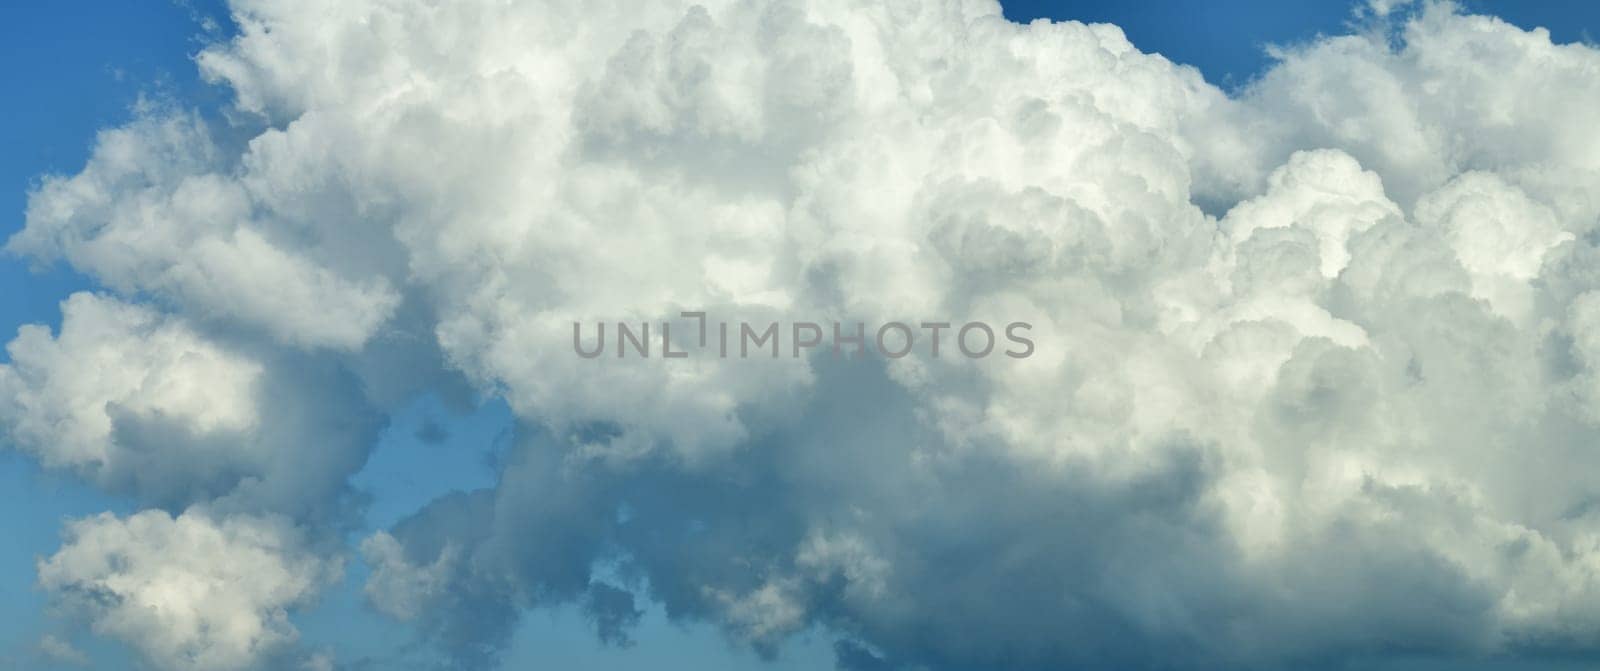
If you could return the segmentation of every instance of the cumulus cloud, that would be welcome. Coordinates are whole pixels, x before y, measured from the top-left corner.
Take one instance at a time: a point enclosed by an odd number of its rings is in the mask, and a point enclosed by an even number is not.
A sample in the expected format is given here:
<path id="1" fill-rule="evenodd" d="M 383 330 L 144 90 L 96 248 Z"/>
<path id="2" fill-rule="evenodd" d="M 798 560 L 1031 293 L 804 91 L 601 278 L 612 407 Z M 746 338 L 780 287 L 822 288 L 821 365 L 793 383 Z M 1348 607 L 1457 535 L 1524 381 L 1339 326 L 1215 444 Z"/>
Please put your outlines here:
<path id="1" fill-rule="evenodd" d="M 129 127 L 105 132 L 82 174 L 45 181 L 10 249 L 89 272 L 121 297 L 73 297 L 59 335 L 25 329 L 0 372 L 0 415 L 19 448 L 112 485 L 149 471 L 121 469 L 138 455 L 173 472 L 169 484 L 130 486 L 155 506 L 207 505 L 218 517 L 154 512 L 77 522 L 65 550 L 40 566 L 48 590 L 114 594 L 90 618 L 164 665 L 246 664 L 293 639 L 280 614 L 309 595 L 326 566 L 273 515 L 324 525 L 384 411 L 409 394 L 465 379 L 514 408 L 518 439 L 493 489 L 449 495 L 361 543 L 374 608 L 414 625 L 464 668 L 490 667 L 524 609 L 578 603 L 604 640 L 622 644 L 644 598 L 676 618 L 708 621 L 765 655 L 814 626 L 836 634 L 841 667 L 959 669 L 1303 667 L 1402 654 L 1448 658 L 1597 652 L 1600 545 L 1590 473 L 1600 467 L 1600 250 L 1600 135 L 1589 118 L 1600 97 L 1600 53 L 1435 2 L 1400 14 L 1375 1 L 1363 31 L 1278 50 L 1279 63 L 1231 99 L 1191 69 L 1140 51 L 1113 25 L 1008 21 L 986 0 L 460 4 L 234 0 L 238 36 L 199 55 L 201 71 L 236 95 L 227 129 L 171 106 L 153 106 Z M 669 320 L 688 309 L 724 320 L 1031 322 L 1038 351 L 1027 360 L 939 358 L 583 359 L 571 353 L 571 323 Z M 133 604 L 167 598 L 160 563 L 104 564 L 99 546 L 166 549 L 184 533 L 218 551 L 174 560 L 172 576 L 219 580 L 216 612 L 178 600 L 160 636 L 123 621 Z M 212 561 L 236 554 L 269 567 L 283 580 L 252 584 Z M 244 628 L 201 641 L 213 617 Z"/>
<path id="2" fill-rule="evenodd" d="M 40 585 L 65 608 L 84 614 L 96 632 L 125 641 L 141 652 L 155 667 L 167 669 L 219 670 L 252 668 L 295 640 L 297 633 L 288 620 L 286 609 L 305 600 L 340 571 L 339 564 L 316 556 L 299 530 L 281 518 L 231 516 L 219 521 L 200 511 L 188 511 L 175 518 L 159 511 L 146 511 L 122 519 L 108 514 L 73 521 L 68 527 L 66 543 L 58 553 L 39 562 Z"/>
<path id="3" fill-rule="evenodd" d="M 8 241 L 6 249 L 45 261 L 63 259 L 121 293 L 155 293 L 207 318 L 233 319 L 268 332 L 283 341 L 309 346 L 359 347 L 394 310 L 399 298 L 381 275 L 352 271 L 342 274 L 297 248 L 308 233 L 303 222 L 294 222 L 289 208 L 276 208 L 271 221 L 253 218 L 254 211 L 273 207 L 261 201 L 272 197 L 305 198 L 310 194 L 255 194 L 248 184 L 226 177 L 232 159 L 214 144 L 203 122 L 191 114 L 151 112 L 137 123 L 101 134 L 87 168 L 75 177 L 47 179 L 29 200 L 28 227 Z"/>
<path id="4" fill-rule="evenodd" d="M 166 321 L 153 310 L 82 292 L 62 303 L 63 327 L 60 336 L 53 339 L 48 328 L 27 325 L 7 348 L 12 363 L 0 369 L 0 388 L 4 389 L 7 422 L 13 443 L 36 453 L 47 466 L 112 466 L 113 414 L 167 418 L 193 426 L 197 433 L 251 431 L 260 422 L 255 405 L 256 384 L 263 371 L 259 364 L 219 349 L 182 325 Z"/>
<path id="5" fill-rule="evenodd" d="M 7 348 L 11 363 L 0 365 L 0 429 L 11 444 L 36 456 L 44 465 L 74 471 L 110 491 L 134 496 L 137 502 L 179 510 L 192 503 L 212 501 L 218 509 L 262 510 L 304 517 L 339 515 L 329 503 L 346 491 L 345 478 L 360 468 L 382 422 L 362 393 L 355 375 L 322 359 L 214 338 L 184 320 L 100 294 L 78 293 L 63 302 L 60 334 L 38 325 L 24 327 Z"/>

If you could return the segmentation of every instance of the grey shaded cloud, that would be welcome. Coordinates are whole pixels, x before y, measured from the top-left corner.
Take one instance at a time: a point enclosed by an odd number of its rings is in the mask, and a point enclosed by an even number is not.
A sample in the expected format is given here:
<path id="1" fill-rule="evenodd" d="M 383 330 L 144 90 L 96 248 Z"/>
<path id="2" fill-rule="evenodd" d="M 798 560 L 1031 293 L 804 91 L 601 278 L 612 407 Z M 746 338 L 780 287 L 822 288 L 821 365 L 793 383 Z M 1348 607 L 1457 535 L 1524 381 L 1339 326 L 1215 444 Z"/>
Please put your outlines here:
<path id="1" fill-rule="evenodd" d="M 221 555 L 257 552 L 257 537 L 228 531 L 274 520 L 267 566 L 337 563 L 358 502 L 347 486 L 388 415 L 419 393 L 503 396 L 518 421 L 495 488 L 448 495 L 361 543 L 372 607 L 412 626 L 455 668 L 492 668 L 523 611 L 563 603 L 584 609 L 602 640 L 622 644 L 646 601 L 771 657 L 797 632 L 827 630 L 846 669 L 1335 668 L 1390 663 L 1517 664 L 1598 654 L 1600 541 L 1594 522 L 1600 313 L 1595 243 L 1600 53 L 1435 2 L 1398 14 L 1375 2 L 1351 33 L 1280 50 L 1278 64 L 1231 99 L 1191 69 L 1137 50 L 1114 25 L 1006 22 L 992 1 L 427 4 L 235 1 L 238 35 L 199 54 L 201 71 L 237 96 L 228 119 L 208 123 L 176 106 L 148 108 L 134 124 L 105 132 L 82 174 L 44 181 L 10 250 L 84 270 L 115 293 L 69 299 L 60 333 L 25 329 L 0 373 L 0 417 L 17 448 L 161 510 L 76 522 L 60 564 L 106 534 L 131 552 L 163 547 L 159 530 L 175 525 L 220 538 Z M 915 316 L 1034 324 L 1037 352 L 1027 360 L 583 360 L 569 352 L 573 321 L 659 321 L 688 308 L 748 322 L 809 318 L 878 323 Z M 272 644 L 200 646 L 240 667 L 271 665 L 291 648 L 292 629 L 264 625 Z M 300 582 L 268 599 L 232 601 L 234 617 L 273 620 L 316 590 Z M 53 570 L 40 575 L 58 601 L 124 575 L 123 570 Z M 123 601 L 81 604 L 89 622 L 116 621 Z M 178 643 L 145 653 L 179 669 Z M 197 558 L 182 575 L 216 570 Z M 107 630 L 140 646 L 138 630 Z"/>

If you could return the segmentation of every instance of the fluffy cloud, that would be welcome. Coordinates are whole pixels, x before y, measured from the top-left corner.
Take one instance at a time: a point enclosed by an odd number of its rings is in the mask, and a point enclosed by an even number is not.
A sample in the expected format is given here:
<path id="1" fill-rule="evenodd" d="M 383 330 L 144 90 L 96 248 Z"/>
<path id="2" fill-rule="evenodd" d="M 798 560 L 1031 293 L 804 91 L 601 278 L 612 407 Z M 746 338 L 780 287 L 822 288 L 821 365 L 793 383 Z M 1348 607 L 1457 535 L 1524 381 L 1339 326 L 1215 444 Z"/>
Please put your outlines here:
<path id="1" fill-rule="evenodd" d="M 302 533 L 284 520 L 240 515 L 217 521 L 203 512 L 189 511 L 175 518 L 161 512 L 147 511 L 123 519 L 107 514 L 74 521 L 68 526 L 66 544 L 53 556 L 39 562 L 39 584 L 65 608 L 85 614 L 96 632 L 127 641 L 158 668 L 210 671 L 251 668 L 281 651 L 298 636 L 285 609 L 303 601 L 341 570 L 338 564 L 318 557 L 307 545 Z"/>
<path id="2" fill-rule="evenodd" d="M 519 440 L 494 489 L 449 495 L 362 543 L 373 606 L 414 624 L 466 668 L 491 666 L 523 609 L 580 603 L 604 640 L 621 643 L 643 597 L 767 653 L 813 625 L 835 632 L 846 668 L 1206 668 L 1307 666 L 1400 654 L 1448 658 L 1594 652 L 1600 645 L 1600 542 L 1590 477 L 1600 465 L 1600 275 L 1593 231 L 1600 209 L 1600 136 L 1588 116 L 1600 99 L 1600 53 L 1435 2 L 1395 19 L 1391 2 L 1373 2 L 1361 32 L 1281 50 L 1279 64 L 1232 99 L 1190 69 L 1138 50 L 1112 25 L 1006 22 L 991 1 L 430 4 L 235 0 L 238 36 L 199 55 L 202 72 L 237 95 L 229 132 L 165 106 L 103 137 L 87 169 L 38 189 L 11 249 L 74 264 L 131 301 L 151 295 L 168 315 L 101 296 L 73 298 L 60 336 L 25 330 L 0 374 L 0 411 L 18 445 L 53 464 L 105 475 L 139 449 L 137 425 L 154 416 L 174 430 L 178 482 L 212 477 L 186 469 L 214 443 L 238 476 L 198 490 L 134 488 L 162 506 L 203 502 L 236 517 L 188 522 L 217 535 L 266 513 L 319 520 L 365 452 L 377 411 L 461 375 L 517 412 Z M 665 320 L 699 309 L 719 320 L 1028 320 L 1038 347 L 1029 360 L 912 357 L 896 360 L 581 359 L 571 352 L 571 323 Z M 271 600 L 245 585 L 235 604 L 271 643 L 288 639 L 270 620 L 311 589 L 270 589 Z M 161 512 L 79 524 L 79 538 L 123 533 L 126 545 L 161 547 Z M 76 547 L 41 566 L 54 590 Z"/>
<path id="3" fill-rule="evenodd" d="M 122 293 L 148 292 L 160 295 L 206 318 L 232 319 L 266 331 L 281 340 L 308 346 L 359 347 L 394 310 L 399 298 L 382 276 L 353 270 L 342 274 L 296 247 L 308 241 L 293 238 L 318 235 L 289 218 L 293 211 L 262 202 L 271 197 L 306 198 L 309 194 L 255 194 L 248 184 L 227 177 L 228 160 L 199 119 L 176 112 L 165 115 L 153 111 L 146 120 L 101 134 L 88 168 L 70 179 L 48 179 L 29 201 L 28 226 L 7 243 L 7 249 L 43 260 L 63 259 Z M 270 221 L 252 217 L 261 208 L 275 212 Z"/>
<path id="4" fill-rule="evenodd" d="M 196 433 L 243 432 L 255 429 L 261 420 L 256 414 L 256 385 L 263 372 L 260 365 L 222 350 L 181 325 L 167 321 L 152 310 L 81 292 L 62 304 L 63 326 L 60 336 L 53 339 L 47 327 L 25 326 L 7 349 L 12 364 L 0 368 L 0 383 L 12 442 L 37 454 L 46 465 L 117 468 L 113 446 L 113 415 L 169 419 L 192 427 Z"/>
<path id="5" fill-rule="evenodd" d="M 382 423 L 351 373 L 320 358 L 212 338 L 183 320 L 104 296 L 79 292 L 64 302 L 61 332 L 53 337 L 48 328 L 27 325 L 7 347 L 11 362 L 0 366 L 0 426 L 10 443 L 38 457 L 45 466 L 74 470 L 110 491 L 132 495 L 141 503 L 180 509 L 192 503 L 212 501 L 218 509 L 276 512 L 301 517 L 338 515 L 327 503 L 346 490 L 345 478 L 359 468 Z"/>

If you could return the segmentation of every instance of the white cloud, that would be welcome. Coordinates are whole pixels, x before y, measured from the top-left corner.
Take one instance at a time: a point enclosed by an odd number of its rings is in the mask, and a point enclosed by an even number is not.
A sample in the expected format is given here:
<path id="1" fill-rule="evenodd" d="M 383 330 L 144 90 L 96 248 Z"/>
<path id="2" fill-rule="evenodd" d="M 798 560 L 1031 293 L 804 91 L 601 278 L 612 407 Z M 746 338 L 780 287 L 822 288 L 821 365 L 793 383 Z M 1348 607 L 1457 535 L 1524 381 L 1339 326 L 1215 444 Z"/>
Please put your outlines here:
<path id="1" fill-rule="evenodd" d="M 1473 276 L 1472 296 L 1486 301 L 1501 315 L 1518 322 L 1526 321 L 1533 309 L 1534 289 L 1529 283 L 1540 276 L 1543 262 L 1556 246 L 1574 239 L 1574 233 L 1565 229 L 1551 208 L 1530 198 L 1521 190 L 1490 173 L 1469 172 L 1461 175 L 1419 200 L 1415 212 L 1418 225 L 1439 227 L 1463 267 Z"/>
<path id="2" fill-rule="evenodd" d="M 235 320 L 267 332 L 283 341 L 299 345 L 359 348 L 396 308 L 398 296 L 382 276 L 345 277 L 318 260 L 318 253 L 290 247 L 304 242 L 306 222 L 294 221 L 288 208 L 278 208 L 270 218 L 256 219 L 256 212 L 273 207 L 267 197 L 306 198 L 309 193 L 252 194 L 251 185 L 229 177 L 229 163 L 201 120 L 189 115 L 151 111 L 130 126 L 102 132 L 86 170 L 71 178 L 48 178 L 29 199 L 27 227 L 9 240 L 6 249 L 47 261 L 64 259 L 122 294 L 152 293 L 166 297 L 200 318 Z M 332 261 L 338 250 L 323 250 L 321 261 Z"/>
<path id="3" fill-rule="evenodd" d="M 320 558 L 306 546 L 302 533 L 283 519 L 239 515 L 217 520 L 193 510 L 174 518 L 161 511 L 146 511 L 124 518 L 104 514 L 71 522 L 63 549 L 39 563 L 39 584 L 62 606 L 85 617 L 96 631 L 130 644 L 158 668 L 214 671 L 251 668 L 292 643 L 298 635 L 286 616 L 288 608 L 306 601 L 340 570 L 338 563 Z"/>
<path id="4" fill-rule="evenodd" d="M 147 308 L 88 293 L 77 293 L 62 304 L 62 333 L 53 339 L 47 327 L 25 326 L 7 349 L 12 363 L 0 367 L 0 413 L 15 444 L 39 456 L 46 465 L 112 469 L 124 468 L 113 445 L 114 415 L 122 413 L 145 418 L 160 418 L 180 423 L 197 434 L 247 432 L 256 428 L 261 419 L 256 412 L 257 382 L 263 371 L 259 364 L 215 346 L 179 322 L 169 320 Z"/>
<path id="5" fill-rule="evenodd" d="M 1243 96 L 1241 113 L 1254 135 L 1253 160 L 1238 160 L 1239 167 L 1252 163 L 1259 178 L 1295 150 L 1337 146 L 1380 175 L 1392 199 L 1409 209 L 1423 194 L 1470 170 L 1491 172 L 1526 191 L 1568 223 L 1592 219 L 1600 210 L 1593 196 L 1600 160 L 1594 148 L 1598 138 L 1584 111 L 1600 101 L 1600 83 L 1591 74 L 1600 60 L 1600 52 L 1580 44 L 1555 45 L 1544 28 L 1525 31 L 1494 17 L 1459 14 L 1453 3 L 1431 2 L 1395 31 L 1398 47 L 1383 33 L 1338 37 L 1312 42 L 1282 54 L 1284 60 Z"/>
<path id="6" fill-rule="evenodd" d="M 1190 69 L 1138 51 L 1115 26 L 1005 22 L 990 1 L 506 3 L 236 1 L 240 37 L 201 53 L 203 72 L 237 93 L 239 145 L 186 115 L 162 109 L 104 137 L 84 173 L 43 186 L 12 249 L 72 263 L 129 296 L 155 294 L 173 317 L 95 297 L 69 301 L 62 336 L 26 330 L 0 374 L 0 408 L 23 448 L 70 466 L 118 456 L 115 405 L 226 429 L 295 457 L 184 503 L 222 495 L 241 520 L 299 497 L 287 473 L 320 476 L 325 499 L 360 461 L 363 430 L 338 431 L 326 463 L 291 448 L 341 425 L 336 418 L 438 379 L 393 381 L 372 371 L 407 368 L 400 335 L 426 334 L 442 359 L 515 409 L 520 437 L 495 490 L 447 497 L 365 543 L 373 604 L 432 633 L 465 666 L 488 665 L 521 608 L 594 596 L 596 562 L 619 565 L 674 615 L 711 620 L 764 651 L 815 624 L 854 638 L 857 654 L 928 669 L 1288 665 L 1409 651 L 1444 657 L 1595 650 L 1597 545 L 1594 441 L 1600 431 L 1600 253 L 1591 240 L 1600 209 L 1599 53 L 1432 2 L 1398 24 L 1291 48 L 1260 81 L 1231 100 Z M 893 362 L 582 360 L 569 351 L 572 322 L 661 321 L 687 308 L 721 319 L 1031 321 L 1038 354 L 1027 361 L 912 358 Z M 361 384 L 328 385 L 323 366 L 357 370 Z M 634 606 L 610 598 L 610 638 Z M 92 376 L 85 351 L 126 375 Z"/>
<path id="7" fill-rule="evenodd" d="M 143 504 L 178 508 L 209 500 L 217 510 L 283 513 L 306 519 L 341 515 L 334 500 L 346 489 L 345 478 L 360 468 L 381 424 L 352 375 L 341 367 L 239 338 L 216 337 L 189 321 L 103 295 L 79 293 L 62 302 L 63 324 L 54 338 L 46 326 L 26 325 L 7 347 L 11 362 L 0 365 L 0 433 L 14 446 L 37 457 L 45 466 L 73 471 L 112 492 L 133 495 Z"/>

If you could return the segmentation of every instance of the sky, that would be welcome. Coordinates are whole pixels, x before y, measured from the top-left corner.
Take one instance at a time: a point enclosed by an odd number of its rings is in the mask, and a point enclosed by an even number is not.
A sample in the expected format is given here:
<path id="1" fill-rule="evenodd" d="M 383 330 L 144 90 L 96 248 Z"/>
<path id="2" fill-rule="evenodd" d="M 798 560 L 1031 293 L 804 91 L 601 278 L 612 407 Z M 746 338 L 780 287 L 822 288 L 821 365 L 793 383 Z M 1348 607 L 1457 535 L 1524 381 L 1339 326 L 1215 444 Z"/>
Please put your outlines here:
<path id="1" fill-rule="evenodd" d="M 0 334 L 44 324 L 0 357 L 0 521 L 0 668 L 702 668 L 1222 668 L 1242 662 L 1358 668 L 1553 668 L 1600 659 L 1591 591 L 1600 568 L 1581 451 L 1595 437 L 1589 399 L 1600 317 L 1584 235 L 1592 234 L 1588 106 L 1598 102 L 1593 52 L 1567 52 L 1535 92 L 1572 91 L 1573 104 L 1535 105 L 1527 92 L 1472 88 L 1548 55 L 1524 30 L 1545 27 L 1556 44 L 1588 42 L 1600 10 L 1585 3 L 1468 1 L 1452 11 L 1403 6 L 1384 19 L 1348 2 L 1003 2 L 1005 19 L 1116 23 L 1133 47 L 1195 71 L 1116 53 L 1117 39 L 1075 31 L 1008 38 L 947 14 L 893 13 L 878 49 L 903 61 L 835 47 L 861 23 L 811 33 L 787 16 L 670 7 L 617 18 L 533 3 L 517 17 L 292 12 L 249 0 L 243 30 L 220 2 L 58 2 L 0 8 L 0 84 L 17 94 L 0 119 L 0 239 L 14 240 L 0 267 Z M 696 304 L 755 319 L 798 310 L 868 319 L 1023 313 L 1048 330 L 1036 368 L 941 364 L 910 368 L 720 362 L 681 376 L 649 367 L 578 368 L 541 325 L 605 317 L 651 319 Z M 186 605 L 180 583 L 189 575 L 256 587 Z M 935 74 L 889 99 L 870 93 L 888 68 Z M 888 250 L 911 234 L 929 242 L 946 274 Z M 1414 53 L 1327 38 L 1376 31 L 1390 45 L 1415 21 Z M 536 17 L 569 24 L 585 49 L 559 53 Z M 1173 289 L 1220 267 L 1234 269 L 1215 296 Z M 1224 230 L 1232 245 L 1214 257 L 1179 230 Z M 717 65 L 744 58 L 772 69 L 766 86 Z M 1483 43 L 1466 42 L 1475 14 L 1510 22 Z M 1317 563 L 1316 548 L 1354 547 L 1341 570 Z M 1460 420 L 1509 405 L 1535 421 Z M 636 40 L 608 42 L 606 20 L 635 22 Z M 1061 126 L 1104 153 L 1059 148 Z M 1476 455 L 1488 473 L 1453 464 L 1451 445 Z M 707 235 L 662 233 L 684 221 L 706 222 Z M 600 236 L 592 223 L 624 220 L 639 226 Z M 1141 358 L 1123 377 L 1094 363 Z M 179 614 L 141 625 L 149 603 Z M 1505 453 L 1510 442 L 1540 446 L 1531 459 Z M 1230 409 L 1195 401 L 1213 384 Z M 162 556 L 216 550 L 176 568 Z M 1438 235 L 1382 233 L 1397 221 Z M 1071 398 L 1065 415 L 1035 399 Z M 910 149 L 937 139 L 944 158 Z M 1040 263 L 1070 279 L 1031 277 Z M 1366 470 L 1355 490 L 1338 474 Z"/>

